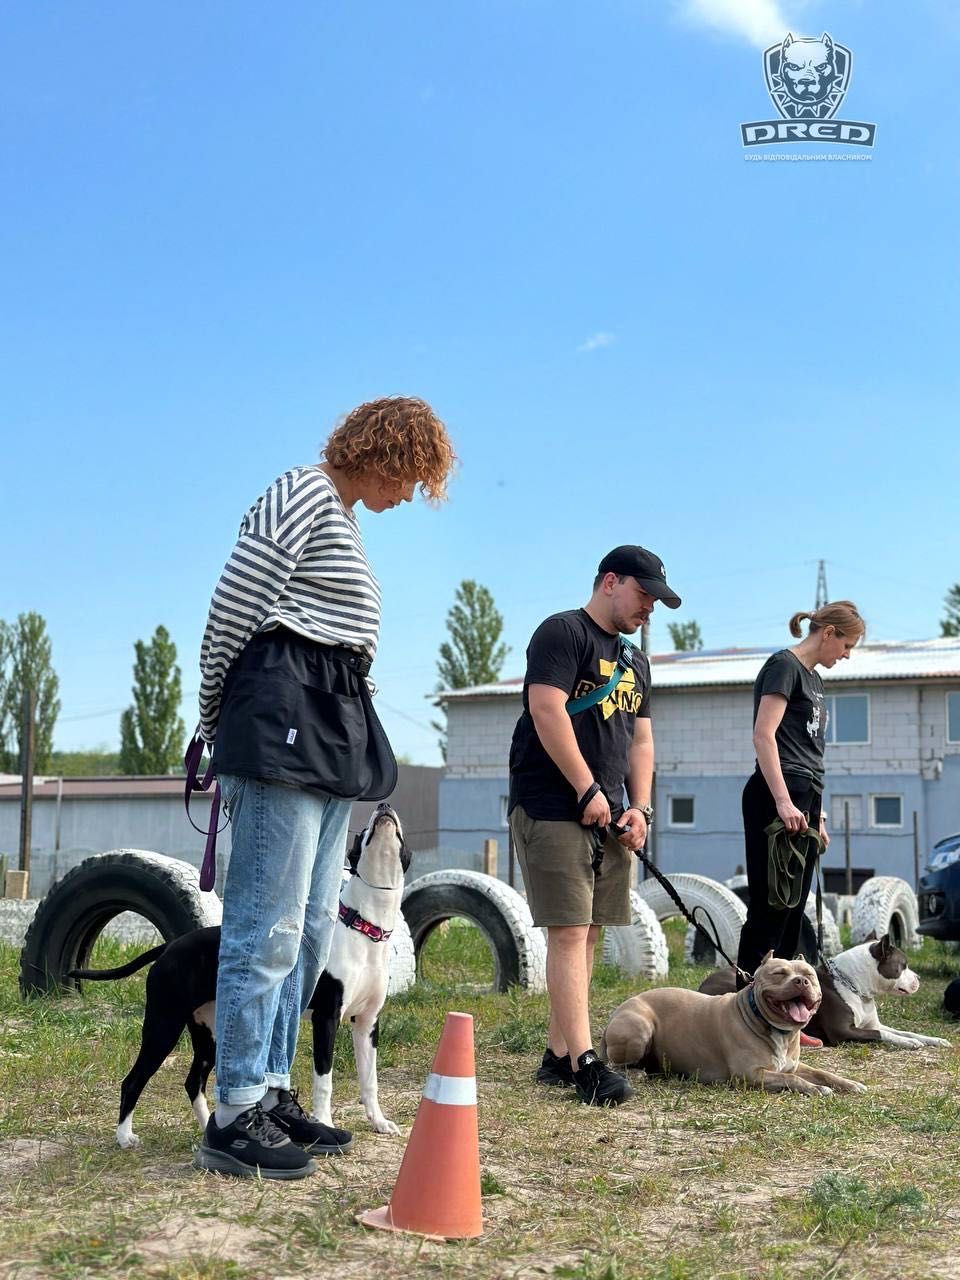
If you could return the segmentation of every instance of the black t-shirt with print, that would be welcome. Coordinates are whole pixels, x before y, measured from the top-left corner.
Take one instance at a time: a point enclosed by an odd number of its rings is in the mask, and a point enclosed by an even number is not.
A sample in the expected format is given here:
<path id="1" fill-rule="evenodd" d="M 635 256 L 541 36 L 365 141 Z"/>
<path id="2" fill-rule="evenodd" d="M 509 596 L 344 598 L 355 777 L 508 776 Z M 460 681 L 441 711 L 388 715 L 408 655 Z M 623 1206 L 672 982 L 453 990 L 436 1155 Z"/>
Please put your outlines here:
<path id="1" fill-rule="evenodd" d="M 539 683 L 559 688 L 570 698 L 579 698 L 606 684 L 612 676 L 620 650 L 620 638 L 601 629 L 582 608 L 553 615 L 538 626 L 527 649 L 527 667 L 523 692 L 523 712 L 516 726 L 510 752 L 510 811 L 519 803 L 531 817 L 549 820 L 577 820 L 577 798 L 574 791 L 542 746 L 529 711 L 528 686 Z M 623 789 L 636 718 L 650 717 L 650 670 L 648 658 L 638 649 L 632 649 L 631 663 L 613 693 L 598 703 L 570 717 L 580 751 L 606 796 L 615 820 L 623 813 Z"/>
<path id="2" fill-rule="evenodd" d="M 788 699 L 784 715 L 775 734 L 781 767 L 785 779 L 798 778 L 811 782 L 817 791 L 822 791 L 824 772 L 824 752 L 827 711 L 824 702 L 824 685 L 818 673 L 807 669 L 791 650 L 781 650 L 771 656 L 760 670 L 754 686 L 754 725 L 756 721 L 761 697 L 767 694 L 779 694 Z"/>

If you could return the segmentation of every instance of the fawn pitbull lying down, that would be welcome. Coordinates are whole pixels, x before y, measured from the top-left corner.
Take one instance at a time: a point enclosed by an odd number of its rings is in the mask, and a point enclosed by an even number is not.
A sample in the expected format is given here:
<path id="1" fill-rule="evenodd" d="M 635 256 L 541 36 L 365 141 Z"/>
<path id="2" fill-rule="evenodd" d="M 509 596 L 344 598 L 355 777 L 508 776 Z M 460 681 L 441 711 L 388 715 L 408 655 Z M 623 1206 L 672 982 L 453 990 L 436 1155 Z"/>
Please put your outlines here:
<path id="1" fill-rule="evenodd" d="M 875 997 L 887 994 L 912 995 L 919 989 L 919 978 L 909 967 L 906 956 L 886 934 L 878 941 L 869 941 L 850 948 L 816 968 L 823 1000 L 807 1026 L 806 1031 L 831 1046 L 846 1042 L 881 1042 L 896 1048 L 917 1049 L 923 1046 L 951 1047 L 951 1041 L 910 1031 L 900 1031 L 880 1023 Z M 711 996 L 735 991 L 734 969 L 728 967 L 711 973 L 700 986 L 700 991 Z"/>
<path id="2" fill-rule="evenodd" d="M 601 1053 L 611 1066 L 640 1066 L 650 1072 L 672 1072 L 696 1078 L 703 1083 L 738 1080 L 769 1091 L 791 1090 L 806 1094 L 865 1092 L 865 1085 L 800 1062 L 799 1034 L 820 1004 L 821 994 L 815 970 L 803 960 L 789 961 L 774 958 L 771 950 L 756 971 L 752 983 L 742 991 L 714 997 L 679 988 L 660 988 L 632 997 L 615 1010 L 601 1041 Z"/>

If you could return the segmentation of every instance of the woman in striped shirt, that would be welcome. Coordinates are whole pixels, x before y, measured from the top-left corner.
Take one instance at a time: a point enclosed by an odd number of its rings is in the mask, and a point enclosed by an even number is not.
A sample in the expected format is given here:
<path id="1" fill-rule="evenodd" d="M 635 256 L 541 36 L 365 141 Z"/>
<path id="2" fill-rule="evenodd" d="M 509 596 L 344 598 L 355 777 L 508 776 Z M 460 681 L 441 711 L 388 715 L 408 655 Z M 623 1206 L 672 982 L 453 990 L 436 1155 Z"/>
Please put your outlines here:
<path id="1" fill-rule="evenodd" d="M 429 502 L 442 502 L 455 457 L 444 425 L 423 400 L 397 397 L 369 402 L 352 411 L 330 436 L 318 465 L 297 467 L 277 479 L 243 517 L 239 538 L 214 592 L 201 648 L 200 733 L 213 747 L 213 762 L 231 824 L 231 856 L 224 892 L 217 989 L 216 1038 L 216 1107 L 195 1160 L 198 1167 L 244 1176 L 296 1179 L 315 1170 L 310 1154 L 335 1154 L 350 1147 L 351 1134 L 322 1125 L 302 1109 L 289 1087 L 301 1015 L 327 960 L 336 916 L 351 799 L 383 797 L 394 785 L 397 767 L 370 703 L 365 680 L 378 643 L 381 591 L 366 558 L 354 507 L 359 502 L 376 514 L 412 500 L 417 485 Z"/>

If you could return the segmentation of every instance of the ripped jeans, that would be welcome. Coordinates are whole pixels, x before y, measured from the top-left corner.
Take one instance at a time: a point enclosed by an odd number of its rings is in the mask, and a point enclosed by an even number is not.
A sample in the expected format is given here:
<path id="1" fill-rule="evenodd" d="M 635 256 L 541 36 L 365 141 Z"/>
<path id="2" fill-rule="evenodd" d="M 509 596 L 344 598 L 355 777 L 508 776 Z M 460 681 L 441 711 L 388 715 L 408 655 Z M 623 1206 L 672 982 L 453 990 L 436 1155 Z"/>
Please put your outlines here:
<path id="1" fill-rule="evenodd" d="M 269 1088 L 289 1089 L 302 1009 L 309 1001 L 329 955 L 337 913 L 351 801 L 259 779 L 222 775 L 219 780 L 231 826 L 231 852 L 223 899 L 223 914 L 217 982 L 216 1025 L 216 1098 L 230 1105 L 255 1104 Z"/>

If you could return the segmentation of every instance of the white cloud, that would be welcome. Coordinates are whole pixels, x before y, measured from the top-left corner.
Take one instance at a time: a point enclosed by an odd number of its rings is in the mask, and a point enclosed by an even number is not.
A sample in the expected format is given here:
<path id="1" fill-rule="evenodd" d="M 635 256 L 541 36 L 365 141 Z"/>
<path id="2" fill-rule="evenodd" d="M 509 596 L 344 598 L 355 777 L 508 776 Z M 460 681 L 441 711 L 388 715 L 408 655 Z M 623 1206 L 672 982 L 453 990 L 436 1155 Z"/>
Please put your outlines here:
<path id="1" fill-rule="evenodd" d="M 601 331 L 594 334 L 588 338 L 577 347 L 577 352 L 582 353 L 591 352 L 598 349 L 612 345 L 616 340 L 615 334 Z"/>
<path id="2" fill-rule="evenodd" d="M 782 39 L 785 34 L 793 28 L 776 0 L 682 0 L 684 16 L 694 23 L 711 26 L 715 29 L 743 37 L 759 48 L 764 48 Z"/>

